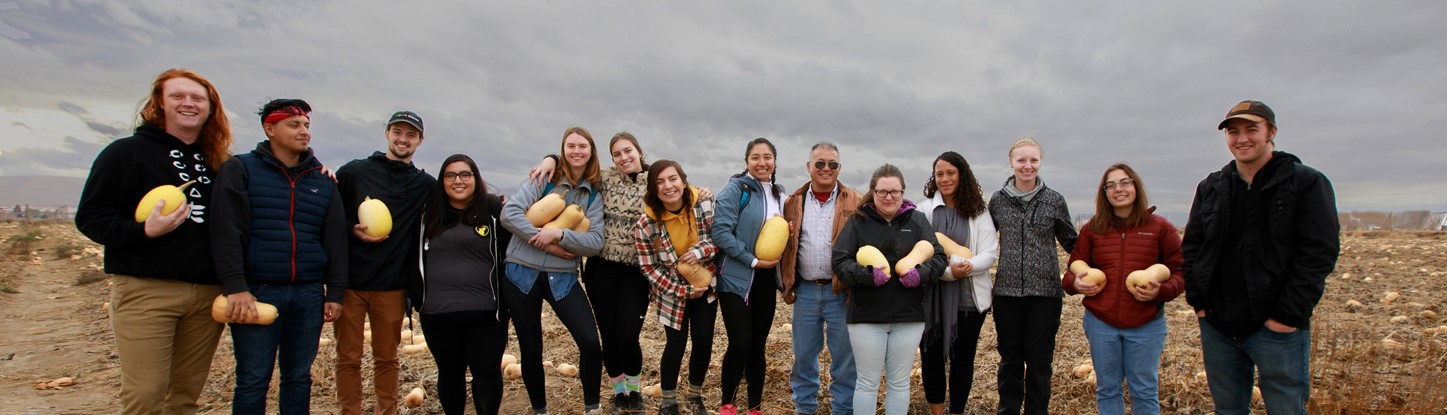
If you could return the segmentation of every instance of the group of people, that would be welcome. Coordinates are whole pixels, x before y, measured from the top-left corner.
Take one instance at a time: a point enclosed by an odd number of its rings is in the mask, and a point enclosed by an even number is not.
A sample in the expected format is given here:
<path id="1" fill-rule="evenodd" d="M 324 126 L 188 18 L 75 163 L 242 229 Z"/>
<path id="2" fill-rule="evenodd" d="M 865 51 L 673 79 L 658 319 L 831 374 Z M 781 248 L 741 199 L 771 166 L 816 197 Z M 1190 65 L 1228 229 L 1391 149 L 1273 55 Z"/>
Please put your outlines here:
<path id="1" fill-rule="evenodd" d="M 1124 162 L 1106 167 L 1096 191 L 1094 215 L 1077 233 L 1064 198 L 1038 176 L 1044 150 L 1034 139 L 1020 139 L 1008 151 L 1012 174 L 988 200 L 964 156 L 949 150 L 935 158 L 918 203 L 907 196 L 905 176 L 890 163 L 875 169 L 863 193 L 842 184 L 840 148 L 824 141 L 811 147 L 805 166 L 810 181 L 790 193 L 776 181 L 776 148 L 762 137 L 745 145 L 745 168 L 715 193 L 690 183 L 683 165 L 674 160 L 648 160 L 637 137 L 619 132 L 607 142 L 613 166 L 602 168 L 591 132 L 576 126 L 564 131 L 558 153 L 547 155 L 511 195 L 490 194 L 476 162 L 461 153 L 445 158 L 436 178 L 411 162 L 424 137 L 420 115 L 398 110 L 383 127 L 387 148 L 329 173 L 310 151 L 310 105 L 299 99 L 272 100 L 257 113 L 266 136 L 251 152 L 232 155 L 230 127 L 214 85 L 193 70 L 171 69 L 156 77 L 133 136 L 117 140 L 96 156 L 75 220 L 80 231 L 106 247 L 105 271 L 113 276 L 112 317 L 122 369 L 121 399 L 124 413 L 194 413 L 222 330 L 209 314 L 213 298 L 226 296 L 228 319 L 245 322 L 258 314 L 257 302 L 275 305 L 281 312 L 272 325 L 230 323 L 237 372 L 232 413 L 263 413 L 274 366 L 280 368 L 279 412 L 308 412 L 312 369 L 324 321 L 335 328 L 337 402 L 342 413 L 361 413 L 364 322 L 370 322 L 376 414 L 398 410 L 398 345 L 405 316 L 416 310 L 437 368 L 438 400 L 446 413 L 462 413 L 470 396 L 476 413 L 498 413 L 502 395 L 501 360 L 511 322 L 517 337 L 522 378 L 534 413 L 549 413 L 543 358 L 542 305 L 548 303 L 577 346 L 584 413 L 602 412 L 603 379 L 610 383 L 614 413 L 643 413 L 641 330 L 652 307 L 667 341 L 658 365 L 662 394 L 658 414 L 761 414 L 768 338 L 779 300 L 793 307 L 791 387 L 796 414 L 818 413 L 820 391 L 828 386 L 832 414 L 908 412 L 911 370 L 918 350 L 929 412 L 963 414 L 970 396 L 978 338 L 987 315 L 992 313 L 998 340 L 999 413 L 1048 413 L 1053 355 L 1065 295 L 1084 294 L 1084 327 L 1096 374 L 1099 412 L 1123 414 L 1127 387 L 1133 413 L 1159 413 L 1156 382 L 1167 331 L 1163 304 L 1183 294 L 1197 313 L 1208 382 L 1218 413 L 1248 413 L 1254 375 L 1271 413 L 1304 413 L 1310 385 L 1310 319 L 1340 247 L 1333 191 L 1326 176 L 1275 148 L 1276 114 L 1260 101 L 1242 101 L 1219 124 L 1234 160 L 1199 184 L 1184 237 L 1148 203 L 1143 178 Z M 130 215 L 146 190 L 190 181 L 182 207 L 166 214 L 160 202 L 142 221 Z M 547 226 L 528 216 L 528 207 L 554 194 L 585 218 L 579 226 Z M 721 315 L 726 332 L 717 404 L 705 402 L 703 384 L 709 371 L 716 319 Z M 788 222 L 787 242 L 777 260 L 755 256 L 764 222 L 777 214 Z M 358 205 L 378 198 L 391 210 L 392 232 L 375 236 L 358 218 Z M 1086 272 L 1061 272 L 1056 245 L 1105 275 L 1104 283 L 1089 283 Z M 1158 263 L 1171 270 L 1163 282 L 1127 283 L 1127 275 Z M 888 265 L 861 262 L 860 248 L 878 250 Z M 830 358 L 828 383 L 821 380 L 820 356 L 827 345 Z M 687 378 L 679 389 L 683 358 L 691 340 Z M 735 401 L 741 381 L 748 385 L 743 402 Z"/>

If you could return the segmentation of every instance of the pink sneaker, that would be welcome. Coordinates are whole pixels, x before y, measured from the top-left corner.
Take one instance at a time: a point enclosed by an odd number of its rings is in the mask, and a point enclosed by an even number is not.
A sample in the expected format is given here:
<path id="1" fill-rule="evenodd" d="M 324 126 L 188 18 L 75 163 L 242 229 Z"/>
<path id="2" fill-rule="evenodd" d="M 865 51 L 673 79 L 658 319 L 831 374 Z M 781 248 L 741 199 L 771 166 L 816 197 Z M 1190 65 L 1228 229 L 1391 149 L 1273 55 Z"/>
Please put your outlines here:
<path id="1" fill-rule="evenodd" d="M 734 404 L 728 404 L 723 406 L 719 410 L 718 415 L 737 415 L 737 410 Z"/>
<path id="2" fill-rule="evenodd" d="M 749 415 L 763 415 L 761 411 L 757 409 L 752 409 L 746 414 Z"/>

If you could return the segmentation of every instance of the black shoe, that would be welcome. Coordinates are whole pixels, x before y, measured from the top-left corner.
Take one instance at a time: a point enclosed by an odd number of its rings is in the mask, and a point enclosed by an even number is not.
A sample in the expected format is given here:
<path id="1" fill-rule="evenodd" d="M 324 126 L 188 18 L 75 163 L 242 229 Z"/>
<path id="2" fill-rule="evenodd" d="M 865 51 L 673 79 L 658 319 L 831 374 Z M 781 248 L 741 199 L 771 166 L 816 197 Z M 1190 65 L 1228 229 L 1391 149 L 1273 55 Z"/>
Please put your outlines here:
<path id="1" fill-rule="evenodd" d="M 626 414 L 629 403 L 627 394 L 620 393 L 614 395 L 612 408 L 610 414 Z"/>
<path id="2" fill-rule="evenodd" d="M 679 409 L 677 404 L 667 404 L 659 406 L 658 415 L 682 415 Z"/>
<path id="3" fill-rule="evenodd" d="M 646 410 L 642 394 L 638 392 L 631 392 L 627 394 L 626 401 L 626 413 L 630 413 L 643 414 Z"/>
<path id="4" fill-rule="evenodd" d="M 701 396 L 697 397 L 688 398 L 688 406 L 689 410 L 692 415 L 709 415 L 710 413 L 705 405 Z"/>

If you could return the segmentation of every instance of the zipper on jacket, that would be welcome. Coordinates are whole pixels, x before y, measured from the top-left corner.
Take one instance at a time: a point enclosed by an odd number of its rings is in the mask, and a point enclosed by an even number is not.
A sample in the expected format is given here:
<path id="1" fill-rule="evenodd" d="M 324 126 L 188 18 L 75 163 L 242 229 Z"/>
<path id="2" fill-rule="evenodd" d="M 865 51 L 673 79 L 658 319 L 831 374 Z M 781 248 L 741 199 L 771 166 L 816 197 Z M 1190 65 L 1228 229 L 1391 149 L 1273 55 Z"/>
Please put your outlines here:
<path id="1" fill-rule="evenodd" d="M 300 178 L 309 172 L 320 169 L 320 167 L 315 167 L 303 170 L 294 178 L 289 174 L 285 166 L 279 166 L 283 175 L 288 180 L 290 187 L 290 196 L 288 225 L 291 235 L 291 253 L 290 258 L 291 270 L 290 283 L 295 284 L 297 277 L 297 263 L 296 256 L 298 245 L 295 222 L 296 190 L 296 185 Z M 325 213 L 322 218 L 325 220 Z M 322 281 L 325 282 L 325 276 Z"/>

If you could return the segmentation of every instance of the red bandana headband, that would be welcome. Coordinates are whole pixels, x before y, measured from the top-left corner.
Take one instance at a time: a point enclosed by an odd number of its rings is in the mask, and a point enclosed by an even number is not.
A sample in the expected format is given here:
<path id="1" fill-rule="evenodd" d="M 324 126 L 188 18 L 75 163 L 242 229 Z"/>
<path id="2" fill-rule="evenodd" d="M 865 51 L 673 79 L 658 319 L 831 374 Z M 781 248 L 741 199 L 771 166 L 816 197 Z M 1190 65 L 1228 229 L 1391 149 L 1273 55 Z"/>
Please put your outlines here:
<path id="1" fill-rule="evenodd" d="M 275 124 L 278 122 L 294 116 L 301 116 L 305 117 L 309 120 L 308 114 L 299 107 L 291 106 L 280 108 L 266 115 L 263 119 L 263 124 Z"/>

